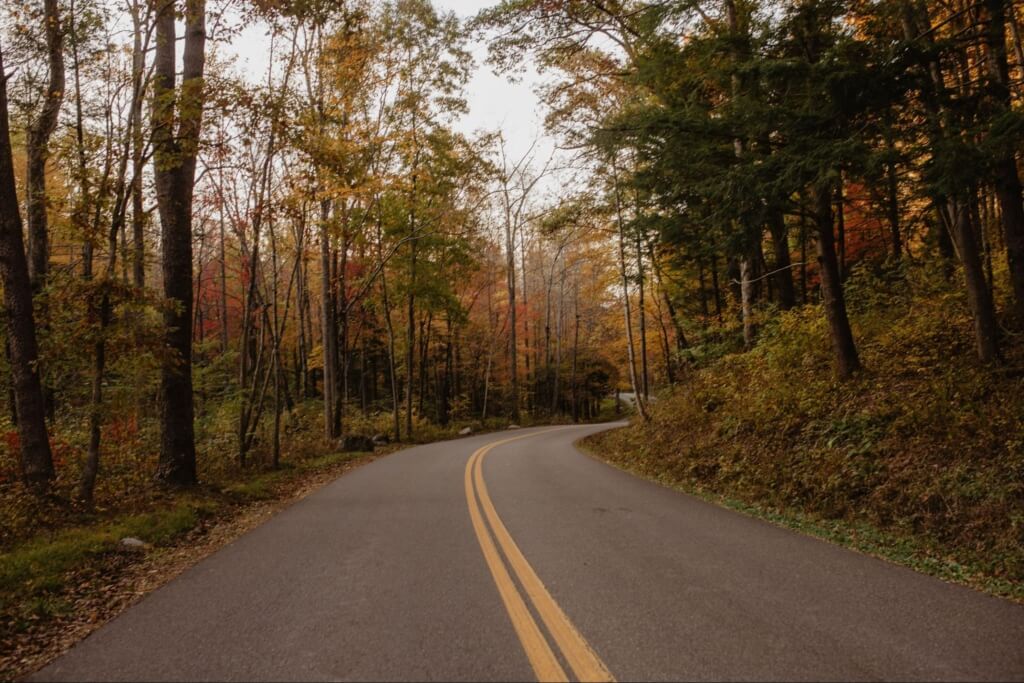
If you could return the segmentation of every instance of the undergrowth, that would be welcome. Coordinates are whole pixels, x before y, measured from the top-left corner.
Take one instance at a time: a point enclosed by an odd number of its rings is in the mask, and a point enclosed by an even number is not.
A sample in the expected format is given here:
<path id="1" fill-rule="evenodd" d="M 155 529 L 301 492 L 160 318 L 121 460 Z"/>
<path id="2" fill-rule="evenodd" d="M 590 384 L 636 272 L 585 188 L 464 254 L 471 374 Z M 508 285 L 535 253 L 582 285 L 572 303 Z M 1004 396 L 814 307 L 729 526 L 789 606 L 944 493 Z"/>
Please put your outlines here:
<path id="1" fill-rule="evenodd" d="M 834 379 L 832 353 L 822 309 L 814 306 L 778 314 L 762 327 L 757 346 L 749 352 L 697 357 L 683 381 L 651 403 L 651 421 L 591 437 L 587 444 L 611 462 L 642 475 L 942 576 L 1020 599 L 1024 598 L 1024 379 L 1024 342 L 1018 334 L 1004 337 L 1005 364 L 987 368 L 975 361 L 971 322 L 958 288 L 933 272 L 910 268 L 901 271 L 859 272 L 849 281 L 849 306 L 864 370 L 847 383 Z"/>
<path id="2" fill-rule="evenodd" d="M 67 526 L 38 534 L 0 555 L 0 623 L 6 628 L 26 627 L 34 621 L 60 615 L 64 607 L 60 598 L 82 572 L 120 564 L 112 561 L 118 556 L 135 553 L 137 549 L 123 548 L 119 544 L 122 539 L 133 538 L 156 550 L 179 543 L 183 537 L 208 522 L 227 516 L 251 503 L 278 499 L 289 494 L 310 473 L 325 472 L 351 461 L 367 457 L 368 453 L 332 453 L 315 457 L 309 457 L 276 470 L 251 470 L 222 485 L 205 485 L 189 491 L 175 492 L 154 490 L 148 511 L 140 513 L 109 511 L 103 514 L 80 515 L 75 526 L 69 517 Z"/>

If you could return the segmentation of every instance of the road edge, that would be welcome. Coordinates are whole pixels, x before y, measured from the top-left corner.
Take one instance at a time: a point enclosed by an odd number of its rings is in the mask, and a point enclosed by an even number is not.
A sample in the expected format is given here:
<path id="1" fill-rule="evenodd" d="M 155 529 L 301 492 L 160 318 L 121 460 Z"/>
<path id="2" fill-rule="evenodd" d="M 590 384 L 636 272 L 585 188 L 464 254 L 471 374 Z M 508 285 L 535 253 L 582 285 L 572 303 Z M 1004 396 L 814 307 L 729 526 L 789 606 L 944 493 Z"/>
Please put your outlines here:
<path id="1" fill-rule="evenodd" d="M 594 444 L 585 442 L 609 429 L 584 436 L 573 442 L 573 446 L 586 456 L 627 474 L 713 505 L 870 557 L 938 579 L 946 583 L 970 589 L 988 596 L 1024 606 L 1024 584 L 989 576 L 969 565 L 961 564 L 947 557 L 936 557 L 933 550 L 912 537 L 901 537 L 864 523 L 857 525 L 841 520 L 820 520 L 795 510 L 775 509 L 753 504 L 712 491 L 692 488 L 677 482 L 669 481 L 623 465 L 604 456 Z M 628 424 L 610 429 L 629 428 Z"/>

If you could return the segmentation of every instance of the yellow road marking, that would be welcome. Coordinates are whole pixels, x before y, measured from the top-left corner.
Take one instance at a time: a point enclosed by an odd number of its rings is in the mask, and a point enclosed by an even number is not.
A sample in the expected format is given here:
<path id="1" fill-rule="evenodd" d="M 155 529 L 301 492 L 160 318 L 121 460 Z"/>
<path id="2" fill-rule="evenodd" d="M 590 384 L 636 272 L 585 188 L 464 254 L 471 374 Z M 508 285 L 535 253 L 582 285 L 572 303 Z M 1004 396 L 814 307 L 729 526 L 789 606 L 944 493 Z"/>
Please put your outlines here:
<path id="1" fill-rule="evenodd" d="M 471 457 L 465 473 L 466 495 L 472 523 L 484 556 L 513 625 L 531 665 L 539 681 L 549 681 L 566 682 L 568 678 L 531 615 L 508 573 L 488 532 L 476 504 L 471 473 L 471 464 L 478 457 L 479 451 Z"/>
<path id="2" fill-rule="evenodd" d="M 477 535 L 486 558 L 489 550 L 494 553 L 494 543 L 474 508 L 473 483 L 481 507 L 504 554 L 537 611 L 579 681 L 614 682 L 614 677 L 554 600 L 512 538 L 491 501 L 482 473 L 482 460 L 493 448 L 506 443 L 536 435 L 536 433 L 512 437 L 489 444 L 479 449 L 471 456 L 466 468 L 466 490 Z M 514 591 L 519 603 L 523 602 L 503 565 L 495 552 L 501 571 L 497 572 L 488 557 L 488 563 L 502 593 L 499 573 L 509 580 L 508 588 Z M 530 648 L 535 646 L 524 639 L 520 627 L 515 627 L 530 661 L 534 661 Z M 539 680 L 544 681 L 549 679 L 535 664 L 534 668 Z M 515 626 L 517 620 L 506 598 L 505 603 Z M 527 611 L 525 615 L 540 636 L 539 629 Z M 551 652 L 544 640 L 544 649 Z"/>

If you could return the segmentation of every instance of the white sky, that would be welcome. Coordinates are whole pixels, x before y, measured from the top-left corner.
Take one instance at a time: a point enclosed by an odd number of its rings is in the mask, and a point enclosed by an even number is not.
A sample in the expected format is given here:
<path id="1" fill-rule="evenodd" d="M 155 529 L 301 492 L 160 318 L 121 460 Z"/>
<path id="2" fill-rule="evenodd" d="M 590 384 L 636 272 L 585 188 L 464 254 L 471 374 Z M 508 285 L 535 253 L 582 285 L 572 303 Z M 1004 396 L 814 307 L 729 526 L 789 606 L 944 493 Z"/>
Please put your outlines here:
<path id="1" fill-rule="evenodd" d="M 516 83 L 510 83 L 507 77 L 496 75 L 486 63 L 486 45 L 475 42 L 472 47 L 477 68 L 466 90 L 466 96 L 471 110 L 461 123 L 467 133 L 479 129 L 502 129 L 514 156 L 525 152 L 543 128 L 543 112 L 533 89 L 540 80 L 535 71 L 529 68 Z M 472 16 L 492 3 L 469 0 L 433 0 L 438 9 L 455 12 L 464 19 Z"/>
<path id="2" fill-rule="evenodd" d="M 474 41 L 471 46 L 477 68 L 466 88 L 465 95 L 470 110 L 456 126 L 467 135 L 479 130 L 502 130 L 505 134 L 509 156 L 515 160 L 528 151 L 535 138 L 543 138 L 535 151 L 538 160 L 542 162 L 554 147 L 553 141 L 543 135 L 543 111 L 534 90 L 540 78 L 531 67 L 518 77 L 516 83 L 510 82 L 507 77 L 495 74 L 486 63 L 487 50 L 485 44 Z M 266 64 L 266 40 L 263 26 L 251 26 L 234 40 L 231 47 L 239 56 L 238 66 L 254 76 L 263 74 Z M 467 19 L 491 4 L 477 0 L 433 0 L 435 7 L 442 11 L 454 11 L 461 19 Z"/>

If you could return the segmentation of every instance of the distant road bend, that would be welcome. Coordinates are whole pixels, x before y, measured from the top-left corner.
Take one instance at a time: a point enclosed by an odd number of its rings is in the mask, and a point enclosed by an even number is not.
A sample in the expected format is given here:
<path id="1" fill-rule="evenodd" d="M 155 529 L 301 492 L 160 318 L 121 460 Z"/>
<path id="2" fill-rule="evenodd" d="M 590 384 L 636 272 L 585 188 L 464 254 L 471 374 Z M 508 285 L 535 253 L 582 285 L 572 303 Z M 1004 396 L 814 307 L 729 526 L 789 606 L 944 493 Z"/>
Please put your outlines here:
<path id="1" fill-rule="evenodd" d="M 1024 607 L 940 581 L 692 498 L 618 471 L 579 452 L 572 443 L 609 425 L 523 429 L 410 448 L 357 469 L 274 517 L 148 596 L 34 676 L 34 680 L 843 680 L 1024 680 Z"/>

